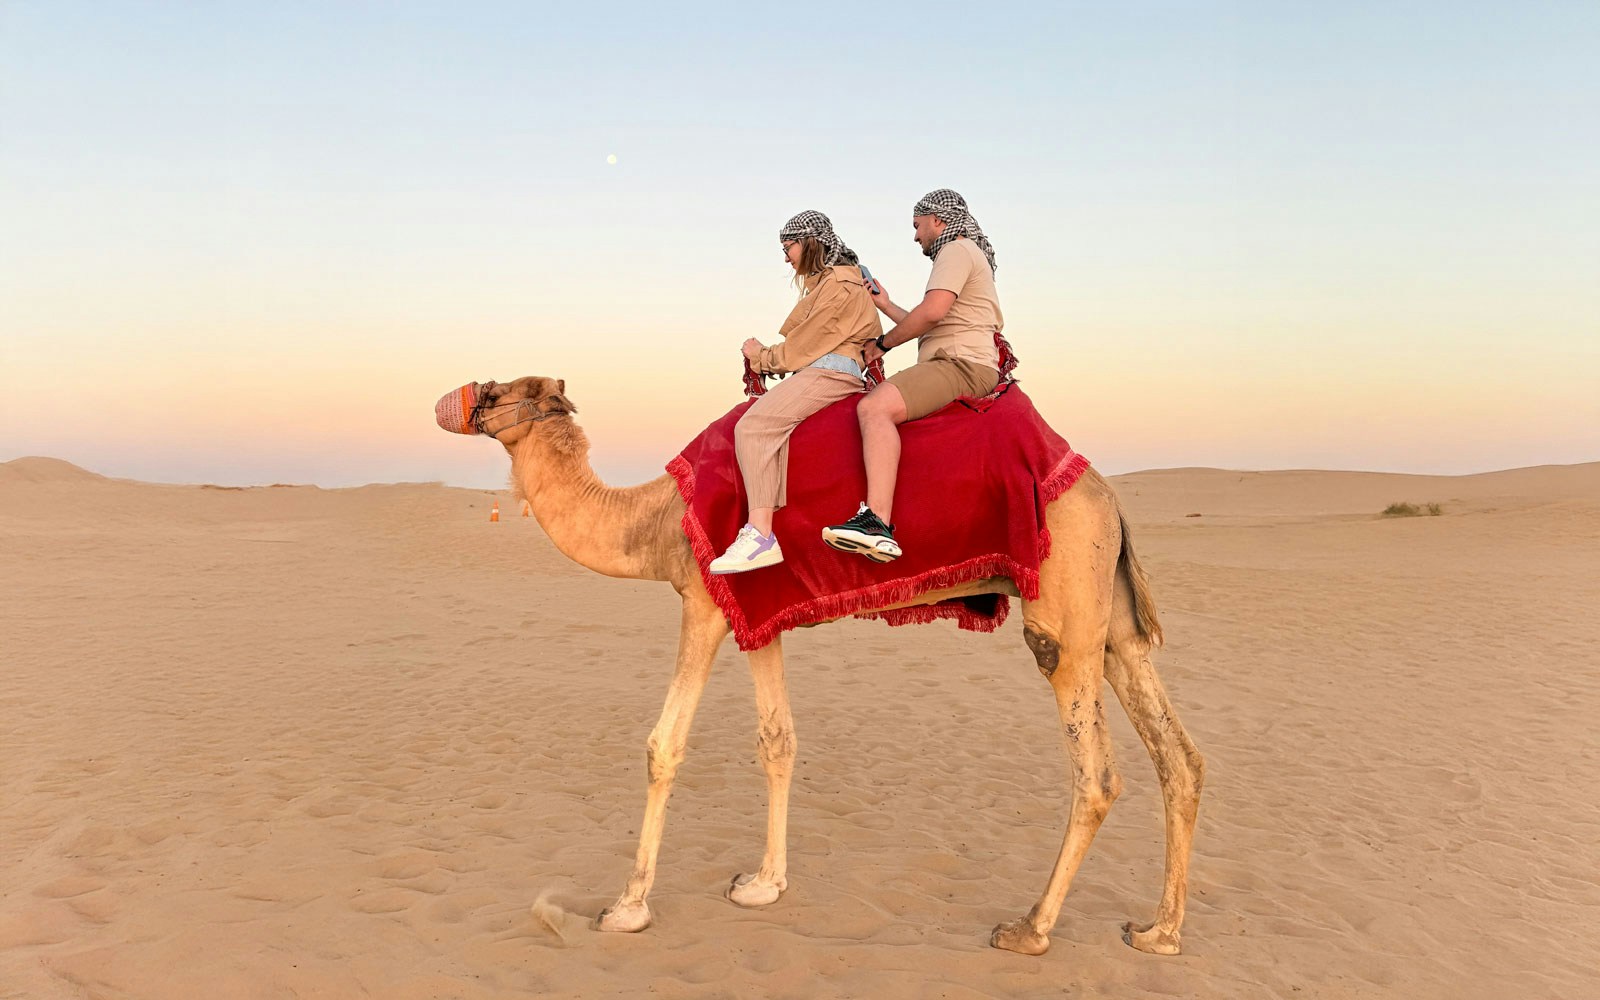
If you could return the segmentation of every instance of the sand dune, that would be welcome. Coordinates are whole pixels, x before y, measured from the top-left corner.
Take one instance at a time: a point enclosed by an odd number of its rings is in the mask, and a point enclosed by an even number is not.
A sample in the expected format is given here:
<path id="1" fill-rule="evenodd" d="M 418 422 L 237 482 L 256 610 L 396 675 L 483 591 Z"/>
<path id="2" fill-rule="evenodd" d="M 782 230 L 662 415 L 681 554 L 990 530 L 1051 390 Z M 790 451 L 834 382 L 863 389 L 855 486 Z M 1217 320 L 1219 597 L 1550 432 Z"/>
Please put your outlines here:
<path id="1" fill-rule="evenodd" d="M 59 459 L 37 456 L 20 458 L 0 464 L 0 485 L 27 483 L 84 483 L 106 481 L 106 477 L 90 472 L 71 463 Z"/>
<path id="2" fill-rule="evenodd" d="M 791 815 L 791 889 L 774 908 L 740 911 L 718 895 L 728 876 L 759 860 L 765 808 L 748 671 L 728 643 L 702 705 L 669 816 L 651 931 L 634 937 L 592 934 L 583 921 L 616 896 L 628 871 L 644 797 L 643 747 L 667 683 L 678 613 L 668 587 L 596 577 L 562 559 L 506 494 L 413 484 L 342 490 L 151 485 L 108 479 L 51 458 L 0 463 L 0 998 L 575 997 L 1585 997 L 1600 994 L 1600 768 L 1592 721 L 1600 707 L 1600 464 L 1445 477 L 1306 471 L 1159 470 L 1118 477 L 1170 639 L 1157 662 L 1208 765 L 1183 956 L 1157 959 L 1123 946 L 1117 924 L 1152 913 L 1162 872 L 1160 799 L 1148 760 L 1120 714 L 1112 722 L 1126 787 L 1075 882 L 1049 954 L 1034 960 L 988 949 L 989 927 L 1024 912 L 1039 893 L 1063 831 L 1068 792 L 1055 708 L 1013 621 L 996 637 L 853 621 L 792 634 L 786 643 L 801 757 Z M 1441 516 L 1386 520 L 1376 512 L 1395 500 L 1442 504 Z"/>

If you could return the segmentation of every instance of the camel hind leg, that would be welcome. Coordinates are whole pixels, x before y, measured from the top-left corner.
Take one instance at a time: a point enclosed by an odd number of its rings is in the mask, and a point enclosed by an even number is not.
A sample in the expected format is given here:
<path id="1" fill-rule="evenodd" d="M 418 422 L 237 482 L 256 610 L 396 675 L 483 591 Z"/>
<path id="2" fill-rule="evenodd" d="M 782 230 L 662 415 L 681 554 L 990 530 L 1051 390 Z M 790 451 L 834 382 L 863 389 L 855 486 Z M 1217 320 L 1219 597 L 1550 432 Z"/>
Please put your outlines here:
<path id="1" fill-rule="evenodd" d="M 768 792 L 768 818 L 766 851 L 760 869 L 755 873 L 735 875 L 726 892 L 727 899 L 747 908 L 774 903 L 786 888 L 786 835 L 788 802 L 797 749 L 797 744 L 785 681 L 781 639 L 775 637 L 770 644 L 749 654 L 754 681 L 758 716 L 758 752 L 767 778 Z"/>
<path id="2" fill-rule="evenodd" d="M 1155 920 L 1146 925 L 1123 924 L 1124 941 L 1140 951 L 1173 956 L 1181 951 L 1180 931 L 1185 912 L 1189 860 L 1204 774 L 1204 760 L 1182 726 L 1150 658 L 1153 639 L 1159 639 L 1158 626 L 1153 636 L 1147 622 L 1155 620 L 1142 572 L 1135 559 L 1123 560 L 1116 584 L 1116 597 L 1105 659 L 1105 675 L 1150 754 L 1160 782 L 1165 812 L 1165 872 L 1163 890 Z M 1131 546 L 1125 541 L 1125 552 L 1131 555 Z M 1140 615 L 1139 601 L 1146 603 Z"/>
<path id="3" fill-rule="evenodd" d="M 1059 663 L 1051 679 L 1073 772 L 1073 791 L 1065 837 L 1044 892 L 1025 917 L 996 926 L 991 936 L 991 946 L 1030 955 L 1042 954 L 1049 947 L 1049 934 L 1057 921 L 1070 884 L 1100 826 L 1121 789 L 1122 782 L 1115 767 L 1109 733 L 1100 695 L 1102 682 L 1101 657 L 1080 655 Z M 1056 653 L 1052 642 L 1042 635 L 1036 640 L 1030 632 L 1030 643 L 1042 664 Z"/>
<path id="4" fill-rule="evenodd" d="M 997 926 L 991 936 L 991 946 L 1024 954 L 1043 954 L 1071 883 L 1097 831 L 1121 789 L 1102 700 L 1105 656 L 1118 555 L 1117 518 L 1114 498 L 1101 479 L 1087 480 L 1052 505 L 1048 513 L 1053 539 L 1052 554 L 1041 567 L 1039 599 L 1024 604 L 1024 635 L 1041 673 L 1049 680 L 1060 715 L 1066 750 L 1072 766 L 1073 788 L 1066 833 L 1045 890 L 1026 916 Z"/>

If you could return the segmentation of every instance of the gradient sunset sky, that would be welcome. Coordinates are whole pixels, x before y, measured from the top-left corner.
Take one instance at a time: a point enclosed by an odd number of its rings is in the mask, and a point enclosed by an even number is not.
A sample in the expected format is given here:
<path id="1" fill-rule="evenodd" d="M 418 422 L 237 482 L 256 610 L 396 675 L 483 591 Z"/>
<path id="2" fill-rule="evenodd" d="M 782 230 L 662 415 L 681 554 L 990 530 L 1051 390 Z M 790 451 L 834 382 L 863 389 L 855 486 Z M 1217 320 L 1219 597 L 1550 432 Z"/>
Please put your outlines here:
<path id="1" fill-rule="evenodd" d="M 775 232 L 797 210 L 821 209 L 904 306 L 917 300 L 929 266 L 911 240 L 910 207 L 927 190 L 948 185 L 964 193 L 998 251 L 998 285 L 1023 385 L 1053 425 L 1108 474 L 1152 467 L 1330 468 L 1459 473 L 1600 457 L 1600 3 L 717 4 L 79 3 L 9 0 L 0 12 L 0 456 L 53 455 L 108 475 L 175 482 L 355 484 L 408 479 L 502 486 L 509 463 L 494 442 L 450 436 L 433 425 L 433 400 L 463 382 L 539 374 L 565 378 L 603 476 L 619 484 L 651 478 L 699 429 L 740 400 L 738 346 L 747 335 L 770 341 L 794 297 Z"/>

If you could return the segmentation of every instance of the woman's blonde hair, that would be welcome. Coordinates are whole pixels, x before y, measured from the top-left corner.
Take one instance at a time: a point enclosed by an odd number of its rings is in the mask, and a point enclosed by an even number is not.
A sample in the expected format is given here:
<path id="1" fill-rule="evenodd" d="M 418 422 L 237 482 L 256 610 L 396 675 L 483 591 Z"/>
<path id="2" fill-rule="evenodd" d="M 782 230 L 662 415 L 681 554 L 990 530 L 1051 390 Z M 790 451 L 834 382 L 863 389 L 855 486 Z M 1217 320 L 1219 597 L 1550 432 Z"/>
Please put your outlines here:
<path id="1" fill-rule="evenodd" d="M 826 266 L 824 262 L 828 250 L 820 241 L 813 237 L 805 237 L 800 240 L 800 261 L 795 270 L 793 281 L 801 290 L 801 295 L 805 294 L 807 278 L 824 270 Z"/>

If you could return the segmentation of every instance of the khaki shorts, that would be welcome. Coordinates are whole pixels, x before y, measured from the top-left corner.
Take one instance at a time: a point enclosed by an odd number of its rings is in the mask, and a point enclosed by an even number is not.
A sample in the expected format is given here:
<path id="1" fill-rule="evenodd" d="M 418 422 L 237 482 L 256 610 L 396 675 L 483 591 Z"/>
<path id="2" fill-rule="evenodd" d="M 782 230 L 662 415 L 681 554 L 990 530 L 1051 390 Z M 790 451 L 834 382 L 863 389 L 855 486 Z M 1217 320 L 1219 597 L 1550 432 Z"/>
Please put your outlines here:
<path id="1" fill-rule="evenodd" d="M 999 372 L 986 365 L 951 357 L 941 348 L 930 360 L 916 364 L 888 378 L 887 382 L 898 389 L 905 402 L 908 421 L 920 419 L 942 408 L 958 398 L 965 396 L 981 397 L 993 392 L 999 380 Z"/>

